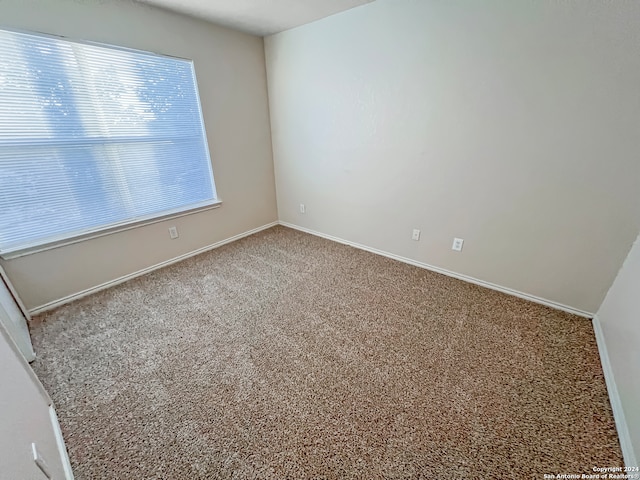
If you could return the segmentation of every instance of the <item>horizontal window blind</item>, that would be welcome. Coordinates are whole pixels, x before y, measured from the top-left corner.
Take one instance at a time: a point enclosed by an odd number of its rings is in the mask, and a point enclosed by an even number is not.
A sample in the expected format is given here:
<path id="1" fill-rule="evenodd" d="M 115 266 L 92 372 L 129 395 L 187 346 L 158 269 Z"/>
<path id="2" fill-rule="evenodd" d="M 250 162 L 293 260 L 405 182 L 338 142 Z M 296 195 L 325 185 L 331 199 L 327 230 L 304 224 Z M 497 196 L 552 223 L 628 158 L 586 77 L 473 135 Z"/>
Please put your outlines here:
<path id="1" fill-rule="evenodd" d="M 56 37 L 0 30 L 0 253 L 12 252 L 124 224 L 186 210 L 213 203 L 216 195 L 192 61 L 114 47 L 69 41 Z"/>

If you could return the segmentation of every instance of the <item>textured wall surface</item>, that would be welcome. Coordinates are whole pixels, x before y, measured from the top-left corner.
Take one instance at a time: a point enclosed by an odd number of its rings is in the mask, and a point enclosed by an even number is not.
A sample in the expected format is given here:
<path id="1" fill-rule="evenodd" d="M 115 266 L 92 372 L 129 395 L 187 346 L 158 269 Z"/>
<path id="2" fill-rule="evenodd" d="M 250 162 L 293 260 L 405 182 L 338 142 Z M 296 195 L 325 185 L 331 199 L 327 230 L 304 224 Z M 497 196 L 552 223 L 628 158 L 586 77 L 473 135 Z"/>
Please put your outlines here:
<path id="1" fill-rule="evenodd" d="M 14 0 L 0 1 L 0 18 L 4 26 L 32 30 L 129 47 L 192 59 L 195 67 L 218 195 L 224 202 L 221 208 L 178 218 L 8 261 L 1 263 L 29 309 L 36 307 L 274 221 L 277 219 L 264 54 L 262 39 L 130 1 Z M 170 240 L 167 230 L 169 225 L 176 225 L 181 233 L 178 240 Z"/>
<path id="2" fill-rule="evenodd" d="M 640 386 L 638 370 L 640 365 L 640 299 L 639 295 L 640 277 L 640 236 L 636 241 L 613 285 L 609 291 L 597 315 L 600 321 L 606 342 L 608 354 L 634 450 L 636 461 L 640 460 Z"/>
<path id="3" fill-rule="evenodd" d="M 531 2 L 444 0 L 381 0 L 265 39 L 279 214 L 281 220 L 590 312 L 596 312 L 640 228 L 640 163 L 636 157 L 640 147 L 640 57 L 636 54 L 640 43 L 634 21 L 640 14 L 640 2 Z M 451 251 L 453 236 L 466 239 L 462 254 Z M 413 227 L 423 230 L 420 242 L 410 240 Z M 307 204 L 304 216 L 297 210 L 300 203 Z"/>

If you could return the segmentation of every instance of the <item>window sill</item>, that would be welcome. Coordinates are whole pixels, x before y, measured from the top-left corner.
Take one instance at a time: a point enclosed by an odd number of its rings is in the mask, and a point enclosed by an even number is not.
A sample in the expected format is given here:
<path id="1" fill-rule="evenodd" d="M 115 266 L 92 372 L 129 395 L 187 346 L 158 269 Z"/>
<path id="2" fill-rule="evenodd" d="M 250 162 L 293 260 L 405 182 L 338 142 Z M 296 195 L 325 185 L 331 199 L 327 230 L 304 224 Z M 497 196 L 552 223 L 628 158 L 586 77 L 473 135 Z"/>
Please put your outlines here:
<path id="1" fill-rule="evenodd" d="M 145 226 L 180 217 L 218 208 L 222 205 L 222 201 L 218 199 L 207 204 L 198 206 L 190 209 L 172 213 L 168 213 L 157 216 L 111 226 L 58 239 L 44 243 L 36 244 L 25 247 L 7 251 L 1 252 L 0 257 L 5 260 L 9 260 L 45 251 L 77 243 L 96 238 Z"/>

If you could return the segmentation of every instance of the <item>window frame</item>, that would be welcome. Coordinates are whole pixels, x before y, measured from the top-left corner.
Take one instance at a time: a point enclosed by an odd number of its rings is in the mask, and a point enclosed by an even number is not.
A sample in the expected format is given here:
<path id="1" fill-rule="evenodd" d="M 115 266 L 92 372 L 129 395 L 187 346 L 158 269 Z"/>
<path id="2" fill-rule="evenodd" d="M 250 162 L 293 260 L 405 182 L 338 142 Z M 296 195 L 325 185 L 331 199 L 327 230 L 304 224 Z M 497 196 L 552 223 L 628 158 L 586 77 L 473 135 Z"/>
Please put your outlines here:
<path id="1" fill-rule="evenodd" d="M 49 250 L 124 231 L 218 208 L 222 205 L 222 200 L 218 197 L 209 145 L 197 78 L 195 62 L 191 59 L 139 49 L 88 40 L 79 39 L 37 31 L 8 27 L 0 24 L 0 30 L 10 32 L 53 39 L 59 41 L 92 46 L 185 62 L 191 65 L 196 100 L 199 108 L 199 115 L 204 141 L 204 147 L 207 159 L 207 165 L 213 191 L 213 199 L 152 214 L 125 220 L 118 222 L 51 236 L 39 241 L 27 242 L 23 245 L 11 248 L 0 249 L 0 258 L 8 260 Z"/>

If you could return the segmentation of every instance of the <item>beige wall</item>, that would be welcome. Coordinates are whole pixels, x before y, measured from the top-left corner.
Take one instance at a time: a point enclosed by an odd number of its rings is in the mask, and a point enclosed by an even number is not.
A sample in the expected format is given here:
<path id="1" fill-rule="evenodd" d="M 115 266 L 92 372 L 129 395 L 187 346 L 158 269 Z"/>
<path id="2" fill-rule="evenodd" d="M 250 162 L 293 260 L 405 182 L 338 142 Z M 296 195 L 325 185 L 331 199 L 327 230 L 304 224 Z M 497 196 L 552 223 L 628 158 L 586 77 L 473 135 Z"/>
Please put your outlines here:
<path id="1" fill-rule="evenodd" d="M 130 1 L 66 0 L 2 0 L 0 4 L 0 24 L 6 27 L 27 29 L 146 50 L 194 60 L 218 195 L 224 202 L 221 208 L 131 230 L 1 263 L 28 308 L 36 307 L 277 220 L 263 43 L 262 39 Z M 171 241 L 166 228 L 176 224 L 180 233 L 180 239 Z"/>
<path id="2" fill-rule="evenodd" d="M 1 387 L 0 392 L 0 476 L 4 479 L 40 480 L 46 478 L 33 461 L 30 443 L 36 443 L 38 450 L 48 466 L 53 479 L 65 479 L 62 455 L 58 448 L 49 409 L 51 401 L 38 380 L 7 335 L 5 328 L 0 325 L 0 383 Z"/>
<path id="3" fill-rule="evenodd" d="M 279 216 L 280 220 L 480 279 L 589 312 L 596 312 L 640 228 L 640 168 L 639 153 L 640 61 L 636 19 L 640 17 L 640 2 L 571 1 L 381 0 L 265 39 Z M 450 250 L 454 235 L 465 239 L 461 255 Z M 410 240 L 413 227 L 423 230 L 420 242 Z M 298 204 L 306 204 L 307 214 L 299 214 Z"/>
<path id="4" fill-rule="evenodd" d="M 640 311 L 640 237 L 638 237 L 597 314 L 603 333 L 610 363 L 633 447 L 636 461 L 640 460 Z"/>

